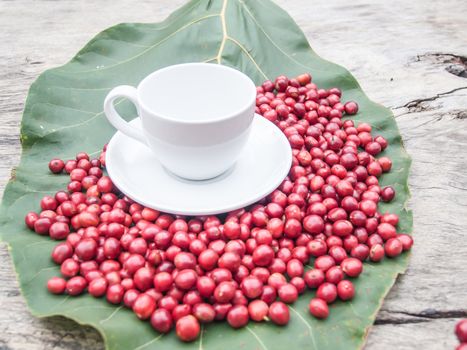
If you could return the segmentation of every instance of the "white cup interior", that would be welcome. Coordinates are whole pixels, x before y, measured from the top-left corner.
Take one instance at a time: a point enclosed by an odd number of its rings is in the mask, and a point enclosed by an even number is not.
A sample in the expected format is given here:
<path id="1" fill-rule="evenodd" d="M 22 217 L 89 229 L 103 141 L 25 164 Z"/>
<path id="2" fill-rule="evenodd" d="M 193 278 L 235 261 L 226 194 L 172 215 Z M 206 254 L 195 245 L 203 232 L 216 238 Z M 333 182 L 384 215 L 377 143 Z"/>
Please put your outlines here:
<path id="1" fill-rule="evenodd" d="M 255 86 L 251 79 L 240 71 L 223 65 L 203 63 L 187 63 L 166 67 L 151 74 L 142 81 L 138 88 L 140 103 L 150 112 L 160 117 L 180 122 L 211 122 L 228 118 L 236 115 L 247 109 L 254 101 L 256 94 Z"/>

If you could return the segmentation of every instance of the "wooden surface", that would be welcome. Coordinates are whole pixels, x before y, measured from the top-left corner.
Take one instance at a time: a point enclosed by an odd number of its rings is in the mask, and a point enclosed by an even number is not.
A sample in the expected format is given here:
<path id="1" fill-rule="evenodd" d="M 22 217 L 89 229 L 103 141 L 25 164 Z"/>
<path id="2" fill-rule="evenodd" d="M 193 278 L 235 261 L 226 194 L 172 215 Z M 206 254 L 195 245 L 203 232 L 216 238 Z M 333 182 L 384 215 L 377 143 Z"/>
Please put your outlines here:
<path id="1" fill-rule="evenodd" d="M 408 1 L 280 0 L 279 4 L 287 10 L 303 29 L 315 51 L 325 58 L 345 66 L 351 70 L 370 97 L 394 110 L 406 147 L 413 160 L 410 184 L 412 195 L 410 206 L 414 214 L 414 234 L 416 241 L 408 271 L 400 277 L 385 302 L 368 339 L 366 349 L 453 349 L 457 343 L 452 331 L 457 319 L 467 316 L 467 171 L 467 19 L 467 2 L 460 0 L 431 1 L 417 0 Z M 0 193 L 8 180 L 11 168 L 18 163 L 20 151 L 19 130 L 22 110 L 29 86 L 40 73 L 49 68 L 64 64 L 99 31 L 119 22 L 158 22 L 185 1 L 179 0 L 100 1 L 80 0 L 43 1 L 25 0 L 10 1 L 0 0 Z M 6 246 L 0 244 L 0 349 L 103 349 L 102 341 L 97 332 L 62 318 L 39 320 L 30 315 L 20 294 Z"/>

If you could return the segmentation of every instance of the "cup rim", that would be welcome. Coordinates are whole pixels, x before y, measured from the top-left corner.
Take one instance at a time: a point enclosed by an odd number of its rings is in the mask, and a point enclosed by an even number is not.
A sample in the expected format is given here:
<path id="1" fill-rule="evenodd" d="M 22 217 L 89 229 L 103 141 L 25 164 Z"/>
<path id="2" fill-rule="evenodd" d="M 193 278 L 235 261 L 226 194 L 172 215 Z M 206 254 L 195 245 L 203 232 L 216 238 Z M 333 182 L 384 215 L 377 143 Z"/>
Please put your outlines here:
<path id="1" fill-rule="evenodd" d="M 170 122 L 184 124 L 214 124 L 232 119 L 242 114 L 250 108 L 255 106 L 256 96 L 256 86 L 250 77 L 238 70 L 225 65 L 212 63 L 193 62 L 179 64 L 166 66 L 151 73 L 142 80 L 137 86 L 138 96 L 138 101 L 139 105 L 151 114 Z M 161 73 L 181 67 L 182 66 L 206 66 L 215 67 L 215 69 L 220 69 L 227 70 L 242 77 L 251 87 L 251 99 L 244 106 L 233 112 L 227 114 L 223 114 L 216 118 L 212 118 L 208 120 L 184 120 L 178 119 L 159 113 L 154 113 L 144 102 L 140 97 L 139 90 L 142 89 L 145 83 L 154 78 Z"/>

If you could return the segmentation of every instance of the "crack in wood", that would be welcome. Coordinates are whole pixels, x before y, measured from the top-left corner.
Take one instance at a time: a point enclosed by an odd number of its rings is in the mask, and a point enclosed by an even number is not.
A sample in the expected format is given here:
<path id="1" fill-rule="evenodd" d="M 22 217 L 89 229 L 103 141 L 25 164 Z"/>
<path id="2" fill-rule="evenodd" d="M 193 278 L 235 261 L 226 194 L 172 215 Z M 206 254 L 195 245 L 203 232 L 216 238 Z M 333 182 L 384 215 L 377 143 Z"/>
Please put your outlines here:
<path id="1" fill-rule="evenodd" d="M 400 311 L 390 311 L 386 310 L 381 316 L 376 319 L 375 325 L 391 325 L 410 324 L 430 322 L 434 320 L 443 319 L 448 319 L 467 318 L 467 310 L 445 310 L 425 309 L 418 313 L 414 312 Z"/>
<path id="2" fill-rule="evenodd" d="M 466 318 L 467 316 L 467 310 L 439 310 L 433 309 L 429 308 L 431 309 L 426 309 L 420 312 L 421 313 L 402 312 L 398 312 L 408 316 L 428 318 L 428 319 L 432 319 L 455 318 Z"/>
<path id="3" fill-rule="evenodd" d="M 458 110 L 455 114 L 454 112 L 454 119 L 459 119 L 464 120 L 462 119 L 467 119 L 467 110 L 463 110 L 459 111 Z"/>
<path id="4" fill-rule="evenodd" d="M 467 86 L 463 86 L 465 87 L 461 87 L 450 90 L 445 92 L 439 93 L 434 96 L 427 97 L 425 98 L 421 98 L 409 101 L 403 105 L 394 107 L 391 108 L 394 109 L 408 108 L 411 113 L 413 108 L 413 112 L 418 112 L 417 108 L 424 108 L 420 106 L 425 102 L 429 102 L 437 100 L 437 99 L 445 97 L 458 91 L 467 89 Z"/>
<path id="5" fill-rule="evenodd" d="M 8 297 L 15 297 L 20 296 L 20 294 L 19 290 L 15 289 L 14 290 L 8 291 L 7 291 L 5 295 Z M 1 347 L 0 349 L 1 350 Z"/>
<path id="6" fill-rule="evenodd" d="M 0 340 L 0 350 L 12 350 L 12 348 L 7 345 L 3 340 Z"/>
<path id="7" fill-rule="evenodd" d="M 415 61 L 416 62 L 420 62 L 427 59 L 434 61 L 439 64 L 444 65 L 449 65 L 444 69 L 449 73 L 462 78 L 467 78 L 467 57 L 459 55 L 448 53 L 427 53 L 429 54 L 417 55 Z"/>
<path id="8" fill-rule="evenodd" d="M 377 319 L 374 323 L 375 326 L 382 325 L 395 325 L 410 324 L 423 323 L 430 322 L 430 320 L 424 319 Z"/>
<path id="9" fill-rule="evenodd" d="M 19 137 L 15 135 L 14 137 L 8 137 L 8 136 L 0 138 L 0 146 L 15 146 L 19 145 L 20 141 L 19 142 Z"/>
<path id="10" fill-rule="evenodd" d="M 419 125 L 418 126 L 418 127 L 437 122 L 441 121 L 446 118 L 450 118 L 453 120 L 462 120 L 467 119 L 467 110 L 452 110 L 452 111 L 444 113 L 438 114 L 433 118 Z M 406 111 L 408 112 L 401 113 L 395 116 L 395 119 L 398 119 L 400 117 L 415 113 L 423 112 L 434 109 L 434 108 L 430 109 L 410 110 Z"/>

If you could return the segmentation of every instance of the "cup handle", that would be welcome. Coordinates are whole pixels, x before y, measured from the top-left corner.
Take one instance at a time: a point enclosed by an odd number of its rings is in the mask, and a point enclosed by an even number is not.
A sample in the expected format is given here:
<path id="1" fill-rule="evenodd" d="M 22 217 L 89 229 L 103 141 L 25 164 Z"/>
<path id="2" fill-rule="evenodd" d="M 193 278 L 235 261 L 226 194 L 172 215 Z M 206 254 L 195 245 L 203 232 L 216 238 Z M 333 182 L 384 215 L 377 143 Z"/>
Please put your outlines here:
<path id="1" fill-rule="evenodd" d="M 134 87 L 126 85 L 122 85 L 114 88 L 108 93 L 105 99 L 104 104 L 104 112 L 106 116 L 109 121 L 116 129 L 120 131 L 124 134 L 146 145 L 147 145 L 146 139 L 143 133 L 140 129 L 135 127 L 131 125 L 120 116 L 116 110 L 114 104 L 115 99 L 122 97 L 129 99 L 135 106 L 137 110 L 138 117 L 140 117 L 140 107 L 138 103 L 137 95 L 137 91 Z"/>

